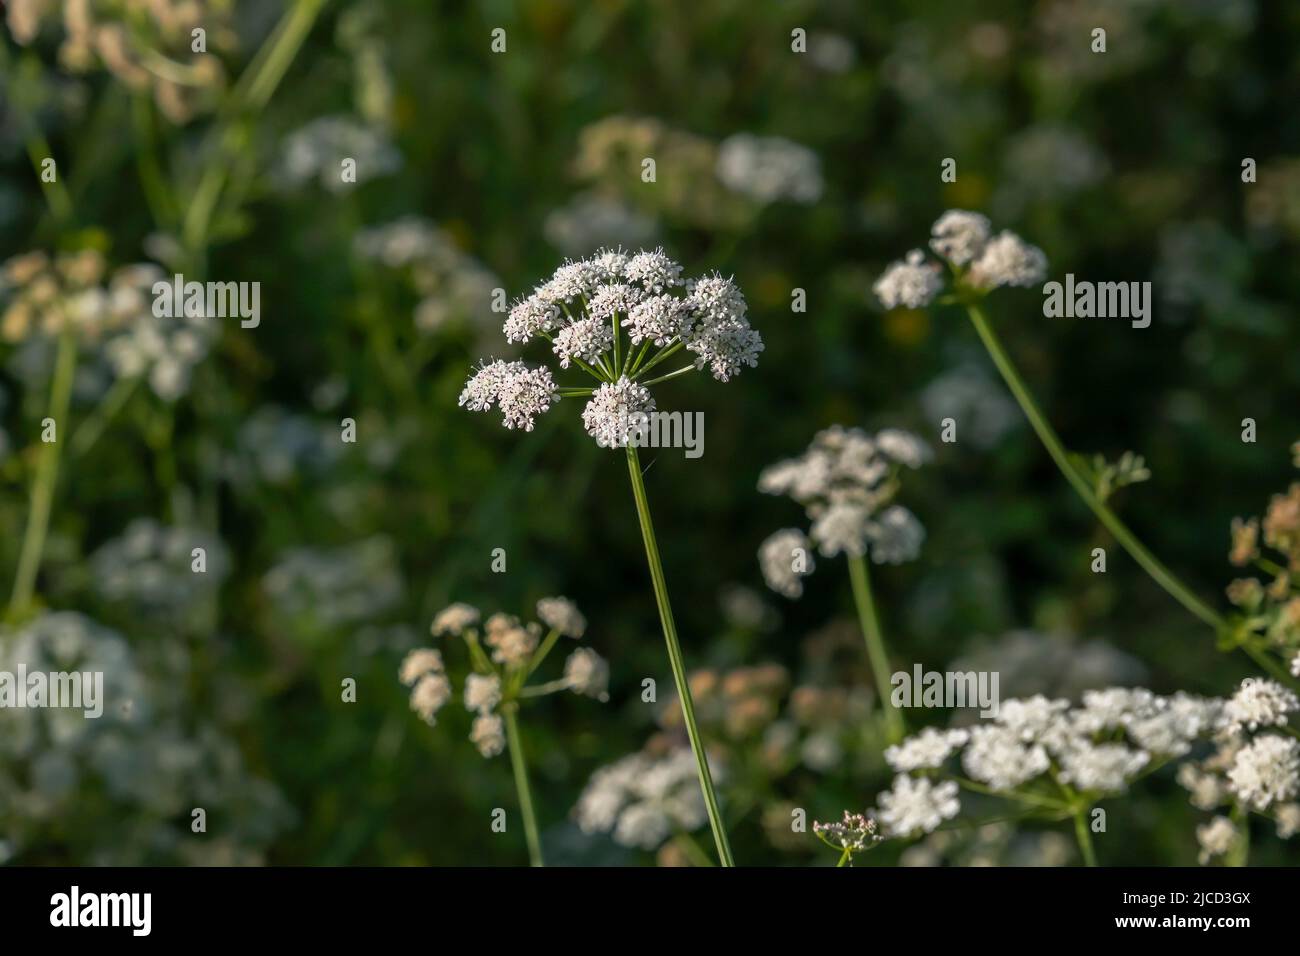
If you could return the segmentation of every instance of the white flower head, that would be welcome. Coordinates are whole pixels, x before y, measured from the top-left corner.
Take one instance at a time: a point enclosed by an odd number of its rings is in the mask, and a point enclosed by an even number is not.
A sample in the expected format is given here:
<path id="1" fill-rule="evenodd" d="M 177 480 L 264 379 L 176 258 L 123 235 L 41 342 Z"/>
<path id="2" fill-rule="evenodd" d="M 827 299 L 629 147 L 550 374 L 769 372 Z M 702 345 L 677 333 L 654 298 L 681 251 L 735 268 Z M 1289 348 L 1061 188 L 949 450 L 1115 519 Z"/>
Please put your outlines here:
<path id="1" fill-rule="evenodd" d="M 404 685 L 410 687 L 427 674 L 442 673 L 444 668 L 441 652 L 435 649 L 423 648 L 418 648 L 409 652 L 403 660 L 399 670 L 399 680 Z"/>
<path id="2" fill-rule="evenodd" d="M 629 338 L 634 345 L 648 340 L 657 346 L 663 346 L 675 339 L 683 337 L 691 327 L 692 313 L 689 303 L 680 297 L 669 294 L 660 294 L 646 297 L 631 307 L 621 324 L 628 329 Z"/>
<path id="3" fill-rule="evenodd" d="M 557 631 L 563 635 L 574 638 L 581 638 L 586 631 L 587 621 L 574 602 L 561 596 L 540 599 L 537 603 L 536 608 L 539 620 L 549 628 Z"/>
<path id="4" fill-rule="evenodd" d="M 975 260 L 983 250 L 990 237 L 990 220 L 982 214 L 961 210 L 948 210 L 933 225 L 930 246 L 935 253 L 957 266 L 963 266 Z"/>
<path id="5" fill-rule="evenodd" d="M 1228 773 L 1229 788 L 1235 797 L 1252 808 L 1261 811 L 1273 804 L 1291 800 L 1300 790 L 1300 741 L 1271 733 L 1259 736 L 1238 751 Z"/>
<path id="6" fill-rule="evenodd" d="M 883 826 L 886 835 L 893 837 L 906 837 L 918 832 L 932 833 L 945 820 L 955 817 L 960 810 L 956 783 L 952 781 L 936 783 L 924 778 L 913 778 L 900 773 L 894 780 L 891 790 L 881 793 L 878 798 L 880 809 L 875 816 Z"/>
<path id="7" fill-rule="evenodd" d="M 608 700 L 609 665 L 607 661 L 594 651 L 588 648 L 578 648 L 565 660 L 564 677 L 572 691 L 578 694 L 595 698 L 601 701 Z"/>
<path id="8" fill-rule="evenodd" d="M 433 636 L 458 635 L 467 629 L 477 624 L 480 619 L 480 613 L 478 609 L 466 603 L 457 602 L 450 605 L 435 616 L 431 626 L 431 632 Z"/>
<path id="9" fill-rule="evenodd" d="M 544 367 L 529 369 L 524 362 L 497 360 L 480 367 L 469 379 L 458 400 L 458 404 L 473 411 L 486 411 L 496 404 L 502 413 L 504 426 L 529 431 L 533 429 L 536 416 L 543 413 L 559 400 L 556 386 L 549 370 Z"/>
<path id="10" fill-rule="evenodd" d="M 485 713 L 494 709 L 501 702 L 501 684 L 500 677 L 495 674 L 484 675 L 478 674 L 470 674 L 466 679 L 464 694 L 464 702 L 467 709 L 481 713 Z"/>
<path id="11" fill-rule="evenodd" d="M 969 741 L 963 753 L 962 764 L 965 770 L 973 779 L 987 784 L 994 790 L 1009 791 L 1047 771 L 1050 766 L 1050 759 L 1044 747 L 1035 743 L 1026 743 L 1015 730 L 1006 727 L 982 725 L 971 729 Z"/>
<path id="12" fill-rule="evenodd" d="M 1203 865 L 1209 863 L 1213 858 L 1225 856 L 1237 843 L 1240 836 L 1237 826 L 1227 817 L 1221 815 L 1215 817 L 1208 823 L 1197 827 L 1196 835 L 1200 850 L 1198 860 Z"/>
<path id="13" fill-rule="evenodd" d="M 421 677 L 415 685 L 410 696 L 410 707 L 427 723 L 433 726 L 436 722 L 435 715 L 451 698 L 452 690 L 450 682 L 446 675 L 441 673 L 429 673 Z"/>
<path id="14" fill-rule="evenodd" d="M 892 309 L 900 306 L 912 309 L 920 309 L 930 304 L 937 297 L 943 286 L 943 281 L 939 265 L 927 262 L 921 250 L 911 250 L 904 260 L 893 262 L 877 280 L 871 289 L 885 308 Z"/>
<path id="15" fill-rule="evenodd" d="M 526 342 L 539 333 L 549 333 L 557 327 L 560 321 L 560 309 L 555 303 L 548 301 L 535 293 L 517 302 L 511 309 L 504 326 L 504 330 L 508 342 Z"/>
<path id="16" fill-rule="evenodd" d="M 1045 254 L 1038 248 L 1029 244 L 1010 231 L 1004 231 L 988 243 L 971 266 L 967 278 L 971 285 L 985 290 L 1005 286 L 1029 287 L 1042 281 L 1046 274 L 1047 262 Z"/>
<path id="17" fill-rule="evenodd" d="M 1261 727 L 1282 726 L 1287 723 L 1288 715 L 1300 709 L 1300 702 L 1294 693 L 1276 681 L 1262 678 L 1250 678 L 1242 682 L 1238 691 L 1227 702 L 1223 711 L 1224 722 L 1230 730 L 1239 731 L 1245 729 L 1254 730 Z"/>
<path id="18" fill-rule="evenodd" d="M 1083 790 L 1113 793 L 1125 790 L 1130 780 L 1149 763 L 1150 755 L 1143 751 L 1132 749 L 1121 744 L 1108 743 L 1094 744 L 1081 738 L 1073 741 L 1058 754 L 1061 765 L 1060 779 Z"/>
<path id="19" fill-rule="evenodd" d="M 621 377 L 615 382 L 602 383 L 585 407 L 582 416 L 584 427 L 601 447 L 616 448 L 626 447 L 631 441 L 634 445 L 642 438 L 648 425 L 648 415 L 656 409 L 655 401 L 647 388 L 625 377 Z"/>
<path id="20" fill-rule="evenodd" d="M 682 267 L 666 255 L 661 248 L 651 251 L 641 251 L 634 255 L 627 261 L 623 271 L 625 278 L 630 282 L 639 284 L 648 293 L 659 293 L 682 284 L 681 277 Z"/>
<path id="21" fill-rule="evenodd" d="M 472 720 L 470 739 L 483 757 L 490 758 L 500 754 L 505 748 L 506 743 L 504 731 L 504 723 L 502 717 L 493 713 L 481 713 Z"/>
<path id="22" fill-rule="evenodd" d="M 765 204 L 785 199 L 806 204 L 815 202 L 822 195 L 823 183 L 820 160 L 812 150 L 782 137 L 761 137 L 746 133 L 737 133 L 724 140 L 719 146 L 716 163 L 716 174 L 720 182 L 730 190 Z"/>
<path id="23" fill-rule="evenodd" d="M 833 557 L 841 553 L 853 556 L 863 556 L 867 550 L 869 511 L 863 505 L 851 502 L 834 502 L 817 517 L 810 530 L 810 538 L 816 543 L 821 554 L 826 557 Z"/>
<path id="24" fill-rule="evenodd" d="M 553 344 L 553 351 L 560 359 L 560 368 L 568 368 L 574 359 L 587 363 L 594 363 L 599 356 L 610 349 L 614 341 L 614 333 L 609 320 L 593 317 L 579 319 L 565 326 L 556 334 Z"/>
<path id="25" fill-rule="evenodd" d="M 891 505 L 866 525 L 866 537 L 870 546 L 870 554 L 873 561 L 879 564 L 898 564 L 914 560 L 918 556 L 925 537 L 924 527 L 911 511 L 899 505 Z"/>
<path id="26" fill-rule="evenodd" d="M 970 738 L 968 732 L 960 729 L 948 730 L 938 730 L 926 727 L 922 732 L 886 749 L 884 758 L 896 772 L 908 772 L 920 769 L 933 769 L 939 767 Z"/>
<path id="27" fill-rule="evenodd" d="M 758 555 L 761 572 L 769 588 L 788 598 L 800 598 L 803 593 L 803 578 L 815 570 L 815 564 L 811 551 L 811 543 L 804 533 L 796 529 L 782 529 L 767 538 L 760 546 Z"/>

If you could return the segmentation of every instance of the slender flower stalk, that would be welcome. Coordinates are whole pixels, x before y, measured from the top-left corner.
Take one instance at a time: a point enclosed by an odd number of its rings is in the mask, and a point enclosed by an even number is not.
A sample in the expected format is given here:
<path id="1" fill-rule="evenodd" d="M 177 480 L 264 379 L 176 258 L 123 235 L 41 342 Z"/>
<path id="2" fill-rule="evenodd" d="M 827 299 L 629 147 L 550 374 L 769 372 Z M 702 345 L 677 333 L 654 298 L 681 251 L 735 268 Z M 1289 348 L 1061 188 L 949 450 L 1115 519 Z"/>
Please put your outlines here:
<path id="1" fill-rule="evenodd" d="M 580 368 L 597 381 L 595 387 L 556 384 L 550 369 L 502 359 L 482 364 L 469 378 L 458 402 L 473 411 L 500 410 L 506 428 L 532 431 L 537 417 L 565 398 L 589 398 L 581 415 L 584 428 L 602 447 L 624 449 L 657 606 L 697 774 L 720 863 L 726 867 L 734 864 L 703 740 L 698 727 L 636 449 L 654 435 L 651 418 L 658 412 L 650 387 L 705 369 L 718 381 L 727 382 L 747 367 L 755 367 L 764 342 L 748 321 L 746 300 L 733 279 L 716 274 L 683 281 L 681 266 L 659 250 L 630 253 L 605 249 L 587 259 L 566 262 L 545 282 L 514 304 L 503 328 L 508 341 L 524 343 L 537 338 L 549 343 L 561 369 Z M 693 354 L 691 364 L 642 382 L 649 371 L 683 349 Z"/>
<path id="2" fill-rule="evenodd" d="M 865 557 L 861 555 L 849 555 L 848 563 L 854 598 L 883 714 L 885 718 L 888 738 L 891 744 L 899 742 L 906 732 L 903 714 L 893 704 L 891 692 L 891 672 L 884 640 L 871 592 L 869 572 Z"/>
<path id="3" fill-rule="evenodd" d="M 1142 544 L 1105 502 L 1104 494 L 1074 463 L 1009 358 L 979 303 L 994 289 L 1012 286 L 1029 287 L 1040 283 L 1046 275 L 1047 259 L 1043 252 L 1007 230 L 992 236 L 989 219 L 981 214 L 951 209 L 933 224 L 930 246 L 952 269 L 954 288 L 940 303 L 963 303 L 983 344 L 1049 455 L 1075 492 L 1148 575 L 1198 619 L 1222 633 L 1227 620 L 1199 598 Z M 910 251 L 903 260 L 891 264 L 872 288 L 884 307 L 923 308 L 937 300 L 944 287 L 941 268 L 918 249 Z"/>
<path id="4" fill-rule="evenodd" d="M 1096 867 L 1098 863 L 1086 815 L 1086 807 L 1079 805 L 1074 808 L 1072 815 L 1076 839 L 1085 863 L 1086 867 Z"/>
<path id="5" fill-rule="evenodd" d="M 967 303 L 967 312 L 988 353 L 1050 456 L 1072 488 L 1121 545 L 1156 582 L 1190 612 L 1212 628 L 1221 629 L 1225 622 L 1223 617 L 1198 598 L 1187 586 L 1150 552 L 1096 493 L 1089 482 L 1075 468 L 1058 436 L 1038 407 L 1031 393 L 1008 356 L 979 304 Z"/>
<path id="6" fill-rule="evenodd" d="M 723 866 L 732 867 L 734 863 L 727 834 L 723 823 L 703 741 L 697 725 L 692 697 L 677 634 L 650 513 L 641 468 L 635 447 L 628 445 L 627 450 L 629 473 L 663 632 L 691 746 L 696 762 L 700 782 L 718 855 Z"/>
<path id="7" fill-rule="evenodd" d="M 58 473 L 61 450 L 64 439 L 60 439 L 59 430 L 66 436 L 70 433 L 68 419 L 77 355 L 76 331 L 69 325 L 59 337 L 47 416 L 56 424 L 55 440 L 43 445 L 32 487 L 28 520 L 23 539 L 9 606 L 9 617 L 25 612 L 31 601 L 44 549 Z"/>
<path id="8" fill-rule="evenodd" d="M 536 607 L 538 621 L 525 623 L 511 615 L 496 613 L 480 624 L 480 613 L 476 607 L 457 602 L 436 615 L 430 630 L 433 637 L 458 636 L 465 642 L 472 670 L 464 681 L 463 698 L 465 708 L 475 714 L 469 737 L 484 758 L 492 758 L 507 749 L 520 808 L 530 866 L 545 866 L 518 714 L 521 701 L 566 691 L 607 701 L 608 664 L 590 648 L 580 647 L 568 656 L 562 678 L 528 686 L 527 681 L 537 671 L 562 636 L 577 639 L 584 636 L 588 622 L 568 598 L 554 597 L 540 600 Z M 430 725 L 436 724 L 437 713 L 453 698 L 452 683 L 445 669 L 441 650 L 427 647 L 411 650 L 399 668 L 399 681 L 411 688 L 410 707 Z"/>
<path id="9" fill-rule="evenodd" d="M 890 661 L 872 592 L 867 558 L 878 564 L 897 564 L 917 558 L 926 533 L 912 511 L 894 502 L 902 484 L 900 474 L 905 468 L 918 469 L 930 456 L 929 447 L 914 434 L 895 427 L 870 435 L 859 429 L 834 426 L 818 433 L 802 456 L 776 463 L 762 471 L 757 488 L 764 493 L 786 495 L 803 506 L 811 523 L 808 533 L 796 528 L 784 528 L 769 536 L 758 549 L 759 564 L 768 587 L 791 600 L 803 596 L 803 578 L 815 570 L 810 548 L 815 544 L 823 558 L 846 557 L 855 605 L 889 743 L 897 743 L 906 732 L 903 715 L 893 703 Z"/>
<path id="10" fill-rule="evenodd" d="M 536 819 L 523 749 L 522 738 L 519 730 L 517 716 L 518 705 L 512 702 L 502 708 L 505 723 L 507 742 L 518 797 L 520 804 L 531 866 L 541 868 L 544 864 Z"/>

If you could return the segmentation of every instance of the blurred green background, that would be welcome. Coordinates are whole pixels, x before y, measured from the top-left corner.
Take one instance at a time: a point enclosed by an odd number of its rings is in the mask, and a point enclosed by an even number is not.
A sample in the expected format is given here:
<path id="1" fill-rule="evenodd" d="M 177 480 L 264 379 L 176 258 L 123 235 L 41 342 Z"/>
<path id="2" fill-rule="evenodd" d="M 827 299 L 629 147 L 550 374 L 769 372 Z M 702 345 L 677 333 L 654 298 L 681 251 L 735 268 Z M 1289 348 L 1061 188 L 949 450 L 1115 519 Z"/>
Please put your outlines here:
<path id="1" fill-rule="evenodd" d="M 466 375 L 481 356 L 508 355 L 490 290 L 524 295 L 566 257 L 603 245 L 662 245 L 691 273 L 734 272 L 767 345 L 758 366 L 724 387 L 694 376 L 661 387 L 660 406 L 705 413 L 705 456 L 653 453 L 647 483 L 689 667 L 722 670 L 774 661 L 801 687 L 868 688 L 843 562 L 824 561 L 797 603 L 764 590 L 754 551 L 770 532 L 803 521 L 793 503 L 757 494 L 757 474 L 831 424 L 909 427 L 936 443 L 936 461 L 908 479 L 902 498 L 928 528 L 921 560 L 874 576 L 895 663 L 937 669 L 972 654 L 1003 670 L 1003 696 L 1114 681 L 1224 695 L 1253 670 L 1143 575 L 1096 525 L 1023 423 L 959 309 L 883 313 L 869 287 L 949 207 L 979 210 L 1046 250 L 1052 275 L 1153 282 L 1154 323 L 1140 331 L 1124 322 L 1044 319 L 1036 291 L 998 294 L 991 317 L 1066 443 L 1081 453 L 1144 454 L 1153 477 L 1117 497 L 1125 521 L 1205 598 L 1226 607 L 1228 524 L 1292 480 L 1289 445 L 1300 436 L 1296 245 L 1300 235 L 1300 6 L 1258 0 L 963 2 L 406 2 L 326 3 L 265 102 L 240 86 L 285 10 L 275 3 L 190 3 L 223 69 L 177 91 L 130 70 L 131 49 L 190 63 L 189 30 L 151 22 L 141 4 L 94 4 L 100 23 L 122 24 L 126 54 L 98 35 L 87 58 L 66 47 L 80 27 L 52 5 L 21 44 L 12 1 L 0 92 L 0 257 L 96 248 L 111 268 L 148 260 L 195 277 L 261 282 L 261 327 L 225 322 L 178 396 L 135 387 L 84 455 L 63 459 L 34 603 L 9 623 L 19 631 L 38 610 L 77 612 L 114 633 L 138 672 L 141 709 L 105 743 L 10 734 L 0 749 L 0 858 L 16 863 L 522 864 L 523 832 L 491 833 L 491 809 L 516 805 L 507 758 L 482 759 L 467 740 L 469 716 L 457 702 L 430 729 L 409 711 L 396 666 L 449 601 L 525 615 L 544 594 L 569 595 L 590 619 L 587 643 L 611 661 L 611 701 L 547 698 L 522 715 L 545 845 L 552 863 L 654 863 L 657 857 L 579 832 L 568 816 L 591 772 L 643 746 L 660 714 L 638 696 L 645 676 L 671 686 L 622 457 L 594 445 L 567 401 L 523 435 L 455 406 Z M 823 820 L 868 805 L 888 782 L 875 729 L 849 727 L 831 757 L 736 778 L 725 788 L 739 863 L 828 863 L 813 837 L 790 839 L 789 807 Z M 31 335 L 3 344 L 0 569 L 17 567 L 53 365 L 53 340 Z M 1194 864 L 1197 814 L 1167 773 L 1112 802 L 1102 862 Z M 737 134 L 782 137 L 815 153 L 823 180 L 815 202 L 769 201 L 727 187 L 714 172 L 719 146 Z M 189 567 L 119 543 L 139 519 L 214 540 L 224 565 L 184 601 L 166 583 Z M 72 427 L 101 407 L 116 378 L 93 342 L 80 347 Z M 28 150 L 43 139 L 56 159 L 72 212 L 49 212 Z M 993 862 L 1073 862 L 1068 845 L 1054 856 L 993 832 Z M 191 212 L 208 174 L 222 178 L 209 223 Z M 1286 847 L 1270 837 L 1254 848 L 1253 862 L 1283 862 Z M 339 183 L 338 156 L 358 157 L 358 183 Z M 957 444 L 936 441 L 946 414 L 963 421 Z M 208 834 L 189 832 L 193 806 L 208 808 Z M 1109 549 L 1108 574 L 1088 570 L 1095 546 Z M 338 441 L 343 417 L 357 420 L 357 444 Z M 640 181 L 641 157 L 656 157 L 657 182 Z M 1107 29 L 1107 53 L 1090 52 L 1093 28 Z M 111 569 L 130 568 L 122 589 L 102 585 Z M 940 182 L 943 158 L 957 159 L 957 182 Z M 1242 158 L 1257 160 L 1258 182 L 1242 183 Z M 357 703 L 339 700 L 345 677 L 358 681 Z M 506 549 L 507 573 L 491 573 L 492 549 Z M 1258 422 L 1258 442 L 1241 442 L 1244 417 Z M 806 290 L 807 312 L 791 311 L 792 289 Z M 806 30 L 807 52 L 791 52 L 794 29 Z M 466 661 L 447 644 L 457 685 Z M 896 862 L 889 848 L 861 862 Z"/>

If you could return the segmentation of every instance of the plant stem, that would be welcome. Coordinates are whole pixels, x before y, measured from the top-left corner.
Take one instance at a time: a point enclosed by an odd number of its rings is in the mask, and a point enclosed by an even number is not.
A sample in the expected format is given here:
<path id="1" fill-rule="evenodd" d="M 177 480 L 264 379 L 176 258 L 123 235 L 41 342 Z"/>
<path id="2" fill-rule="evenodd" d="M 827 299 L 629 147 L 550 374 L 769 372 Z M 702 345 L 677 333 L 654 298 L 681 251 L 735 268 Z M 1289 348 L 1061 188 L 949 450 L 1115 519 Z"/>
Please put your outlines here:
<path id="1" fill-rule="evenodd" d="M 851 864 L 851 855 L 849 849 L 845 848 L 842 852 L 840 857 L 836 865 L 837 868 L 846 866 Z"/>
<path id="2" fill-rule="evenodd" d="M 26 610 L 31 601 L 44 547 L 58 471 L 61 444 L 58 432 L 61 428 L 66 436 L 70 433 L 68 417 L 77 356 L 77 345 L 74 330 L 69 326 L 63 330 L 59 338 L 50 395 L 48 415 L 55 423 L 55 441 L 44 444 L 31 491 L 29 516 L 23 539 L 9 607 L 10 617 Z"/>
<path id="3" fill-rule="evenodd" d="M 697 771 L 720 862 L 725 868 L 734 866 L 729 840 L 724 828 L 702 739 L 696 722 L 694 707 L 675 626 L 654 531 L 637 451 L 632 445 L 627 445 L 629 473 L 671 668 L 679 696 L 690 743 L 697 765 Z"/>
<path id="4" fill-rule="evenodd" d="M 697 370 L 696 365 L 692 364 L 675 370 L 675 371 L 642 383 L 646 387 L 673 379 Z"/>
<path id="5" fill-rule="evenodd" d="M 1225 626 L 1224 618 L 1203 602 L 1149 551 L 1097 495 L 1088 482 L 1073 466 L 1059 438 L 1038 408 L 1029 390 L 1017 372 L 979 305 L 970 302 L 967 306 L 968 314 L 991 358 L 1054 462 L 1078 495 L 1131 556 L 1157 583 L 1196 617 L 1217 630 Z"/>
<path id="6" fill-rule="evenodd" d="M 1076 806 L 1072 813 L 1076 838 L 1087 867 L 1094 867 L 1098 865 L 1090 833 L 1085 816 L 1085 808 L 1081 806 Z"/>
<path id="7" fill-rule="evenodd" d="M 638 379 L 656 365 L 670 357 L 683 348 L 683 344 L 679 341 L 664 348 L 653 356 L 650 360 L 643 365 L 639 367 L 638 371 L 632 376 L 633 380 Z"/>
<path id="8" fill-rule="evenodd" d="M 139 381 L 139 377 L 119 378 L 104 396 L 89 416 L 85 417 L 72 434 L 69 444 L 69 459 L 77 458 L 89 451 L 101 435 L 108 424 L 113 419 L 133 393 Z"/>
<path id="9" fill-rule="evenodd" d="M 848 555 L 848 562 L 854 598 L 881 707 L 885 719 L 888 736 L 891 743 L 898 743 L 906 733 L 902 715 L 892 703 L 890 673 L 887 653 L 870 588 L 869 573 L 865 557 L 858 555 Z"/>
<path id="10" fill-rule="evenodd" d="M 502 706 L 507 735 L 507 741 L 525 832 L 531 866 L 536 867 L 544 866 L 535 815 L 523 752 L 521 737 L 517 722 L 517 705 L 512 702 Z"/>

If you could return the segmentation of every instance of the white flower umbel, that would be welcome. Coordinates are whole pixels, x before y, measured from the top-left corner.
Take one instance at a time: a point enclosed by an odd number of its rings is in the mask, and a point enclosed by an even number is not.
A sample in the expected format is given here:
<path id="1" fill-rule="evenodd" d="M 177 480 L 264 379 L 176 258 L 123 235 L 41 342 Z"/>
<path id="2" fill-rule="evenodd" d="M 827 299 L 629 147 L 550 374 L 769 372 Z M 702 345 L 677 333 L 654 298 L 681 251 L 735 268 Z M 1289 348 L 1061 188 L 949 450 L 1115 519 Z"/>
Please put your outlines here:
<path id="1" fill-rule="evenodd" d="M 789 598 L 801 597 L 804 588 L 802 579 L 816 569 L 811 550 L 811 543 L 805 534 L 797 529 L 783 529 L 768 537 L 759 548 L 759 563 L 765 581 L 772 590 Z"/>
<path id="2" fill-rule="evenodd" d="M 931 304 L 942 289 L 943 283 L 940 267 L 935 263 L 927 263 L 921 250 L 911 250 L 904 260 L 892 263 L 873 286 L 873 291 L 887 309 L 901 306 L 912 309 L 919 309 Z"/>
<path id="3" fill-rule="evenodd" d="M 1218 807 L 1233 797 L 1259 810 L 1294 796 L 1300 771 L 1300 743 L 1274 734 L 1258 739 L 1247 748 L 1223 739 L 1220 733 L 1223 701 L 1179 693 L 1166 698 L 1141 688 L 1111 688 L 1085 692 L 1082 705 L 1041 696 L 1003 701 L 994 720 L 963 730 L 927 730 L 886 750 L 886 759 L 902 778 L 932 783 L 949 776 L 948 784 L 1021 804 L 1025 810 L 1073 819 L 1076 838 L 1086 863 L 1096 865 L 1087 815 L 1099 799 L 1127 791 L 1136 781 L 1190 750 L 1194 742 L 1220 735 L 1221 752 L 1201 767 L 1189 761 L 1178 768 L 1177 782 L 1193 792 L 1193 803 L 1207 810 Z M 906 836 L 923 829 L 918 819 L 907 818 L 897 827 L 886 825 L 886 837 Z M 882 811 L 897 801 L 880 796 Z"/>
<path id="4" fill-rule="evenodd" d="M 794 528 L 775 534 L 761 546 L 758 560 L 770 588 L 792 599 L 802 595 L 801 576 L 812 572 L 813 564 L 807 548 L 810 541 L 826 559 L 846 554 L 857 610 L 889 738 L 897 744 L 905 731 L 900 711 L 892 705 L 889 660 L 872 599 L 866 555 L 877 563 L 896 564 L 916 558 L 924 539 L 924 528 L 909 510 L 891 503 L 899 490 L 902 470 L 918 468 L 932 456 L 929 448 L 919 437 L 903 429 L 889 428 L 872 435 L 860 429 L 836 425 L 819 432 L 802 455 L 768 467 L 760 474 L 758 487 L 761 492 L 788 496 L 803 506 L 811 523 L 807 540 Z M 796 549 L 804 550 L 803 569 L 790 563 Z"/>
<path id="5" fill-rule="evenodd" d="M 1223 711 L 1223 718 L 1227 727 L 1233 731 L 1252 730 L 1263 727 L 1280 727 L 1287 723 L 1289 715 L 1300 709 L 1300 703 L 1295 694 L 1276 681 L 1260 678 L 1252 678 L 1244 681 L 1234 696 L 1227 701 Z"/>
<path id="6" fill-rule="evenodd" d="M 542 866 L 541 847 L 517 716 L 523 700 L 566 690 L 607 701 L 608 664 L 593 651 L 582 648 L 569 658 L 562 677 L 544 683 L 528 683 L 563 634 L 577 639 L 584 634 L 588 623 L 576 604 L 560 596 L 541 599 L 536 606 L 540 624 L 497 612 L 480 625 L 480 610 L 468 604 L 454 603 L 436 615 L 430 629 L 433 636 L 463 639 L 473 669 L 464 679 L 463 703 L 474 714 L 469 739 L 485 759 L 509 750 L 531 865 Z M 442 650 L 418 647 L 407 654 L 398 670 L 399 681 L 411 688 L 410 707 L 432 726 L 436 715 L 453 695 L 453 687 L 445 668 Z"/>
<path id="7" fill-rule="evenodd" d="M 499 407 L 506 427 L 532 430 L 536 417 L 564 398 L 587 398 L 582 417 L 585 430 L 602 446 L 625 449 L 634 496 L 668 652 L 685 717 L 698 776 L 719 857 L 725 866 L 733 863 L 694 714 L 654 533 L 637 448 L 657 407 L 651 387 L 705 368 L 718 381 L 728 382 L 746 368 L 755 367 L 764 346 L 760 335 L 750 324 L 745 298 L 735 280 L 717 273 L 686 281 L 680 264 L 658 249 L 630 253 L 605 249 L 586 259 L 568 261 L 512 308 L 503 328 L 508 342 L 527 342 L 538 337 L 550 343 L 562 369 L 577 368 L 594 382 L 556 385 L 549 370 L 501 360 L 483 364 L 469 377 L 458 403 L 474 412 Z M 683 350 L 694 358 L 668 373 L 656 368 Z"/>
<path id="8" fill-rule="evenodd" d="M 979 213 L 949 209 L 933 225 L 929 248 L 949 266 L 948 296 L 939 297 L 944 288 L 940 271 L 915 249 L 904 262 L 892 263 L 874 286 L 875 294 L 885 308 L 921 308 L 935 301 L 964 307 L 983 345 L 1051 458 L 1066 480 L 1120 544 L 1153 579 L 1192 614 L 1219 633 L 1227 624 L 1223 616 L 1201 600 L 1148 550 L 1110 508 L 1094 477 L 1073 458 L 1038 406 L 986 315 L 983 302 L 998 288 L 1014 286 L 1031 287 L 1045 280 L 1048 262 L 1044 252 L 1013 233 L 1005 230 L 994 236 L 988 218 Z M 1263 650 L 1254 639 L 1250 651 Z"/>
<path id="9" fill-rule="evenodd" d="M 885 834 L 891 837 L 905 837 L 934 831 L 945 821 L 956 816 L 960 810 L 960 803 L 957 797 L 958 785 L 951 781 L 936 784 L 930 780 L 900 774 L 895 777 L 892 789 L 878 795 L 879 810 L 876 816 L 883 825 Z"/>

